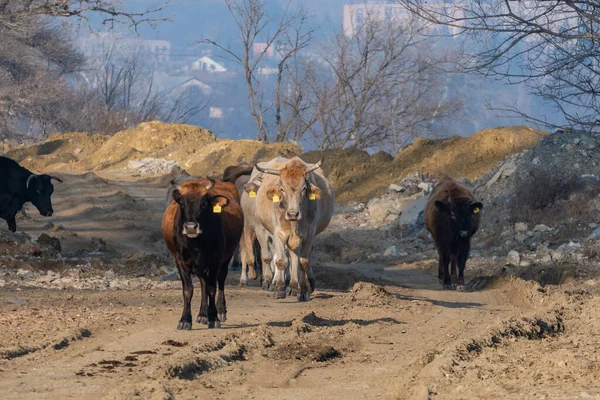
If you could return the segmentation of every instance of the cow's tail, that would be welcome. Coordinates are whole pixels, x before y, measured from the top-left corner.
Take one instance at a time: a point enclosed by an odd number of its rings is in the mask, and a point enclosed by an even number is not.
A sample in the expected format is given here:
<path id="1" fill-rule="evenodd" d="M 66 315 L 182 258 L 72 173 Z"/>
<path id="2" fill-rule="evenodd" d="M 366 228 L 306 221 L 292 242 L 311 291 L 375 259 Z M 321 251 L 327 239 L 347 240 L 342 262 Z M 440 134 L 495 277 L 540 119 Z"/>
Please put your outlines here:
<path id="1" fill-rule="evenodd" d="M 226 167 L 223 173 L 223 181 L 235 184 L 236 180 L 241 176 L 248 175 L 248 177 L 252 173 L 254 166 L 246 162 L 233 166 Z"/>

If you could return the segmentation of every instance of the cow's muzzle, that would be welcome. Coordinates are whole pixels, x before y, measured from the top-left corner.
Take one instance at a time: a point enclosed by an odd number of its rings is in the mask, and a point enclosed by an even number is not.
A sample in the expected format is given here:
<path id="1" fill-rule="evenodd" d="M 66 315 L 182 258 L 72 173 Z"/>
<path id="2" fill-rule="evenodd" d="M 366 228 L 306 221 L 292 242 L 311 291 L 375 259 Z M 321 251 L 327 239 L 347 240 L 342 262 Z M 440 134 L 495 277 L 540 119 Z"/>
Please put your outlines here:
<path id="1" fill-rule="evenodd" d="M 182 234 L 187 237 L 190 238 L 195 238 L 199 236 L 202 232 L 198 223 L 196 222 L 188 222 L 183 225 L 183 229 Z"/>
<path id="2" fill-rule="evenodd" d="M 301 219 L 300 211 L 299 210 L 295 210 L 291 209 L 286 212 L 286 219 L 289 221 L 297 221 Z"/>
<path id="3" fill-rule="evenodd" d="M 464 238 L 468 237 L 468 231 L 461 231 L 463 230 L 459 231 L 459 236 L 462 238 Z"/>
<path id="4" fill-rule="evenodd" d="M 53 211 L 51 210 L 47 211 L 43 214 L 43 216 L 50 217 L 53 215 Z"/>

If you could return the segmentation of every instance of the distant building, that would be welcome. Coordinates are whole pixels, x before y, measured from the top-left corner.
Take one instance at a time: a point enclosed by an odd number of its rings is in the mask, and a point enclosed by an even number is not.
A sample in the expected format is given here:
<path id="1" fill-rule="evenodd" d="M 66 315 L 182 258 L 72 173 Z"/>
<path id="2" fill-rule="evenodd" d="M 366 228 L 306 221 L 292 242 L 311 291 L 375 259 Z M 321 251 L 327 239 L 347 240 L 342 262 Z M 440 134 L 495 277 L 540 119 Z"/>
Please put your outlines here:
<path id="1" fill-rule="evenodd" d="M 395 23 L 407 18 L 411 13 L 400 4 L 380 3 L 364 3 L 360 4 L 344 5 L 343 16 L 343 28 L 345 36 L 349 37 L 354 36 L 366 21 L 372 21 L 388 23 Z"/>
<path id="2" fill-rule="evenodd" d="M 253 46 L 253 54 L 254 56 L 258 56 L 263 53 L 267 56 L 269 57 L 273 57 L 274 53 L 273 45 L 269 45 L 266 43 L 254 43 Z"/>
<path id="3" fill-rule="evenodd" d="M 131 38 L 124 38 L 119 35 L 108 33 L 100 33 L 80 39 L 80 47 L 85 56 L 89 58 L 97 58 L 102 57 L 113 45 L 119 55 L 126 56 L 137 55 L 144 61 L 159 67 L 165 67 L 171 60 L 171 42 L 164 40 L 154 40 Z"/>
<path id="4" fill-rule="evenodd" d="M 199 70 L 209 72 L 214 72 L 216 73 L 225 72 L 228 70 L 224 66 L 218 63 L 207 56 L 204 56 L 193 62 L 190 69 L 198 71 Z"/>

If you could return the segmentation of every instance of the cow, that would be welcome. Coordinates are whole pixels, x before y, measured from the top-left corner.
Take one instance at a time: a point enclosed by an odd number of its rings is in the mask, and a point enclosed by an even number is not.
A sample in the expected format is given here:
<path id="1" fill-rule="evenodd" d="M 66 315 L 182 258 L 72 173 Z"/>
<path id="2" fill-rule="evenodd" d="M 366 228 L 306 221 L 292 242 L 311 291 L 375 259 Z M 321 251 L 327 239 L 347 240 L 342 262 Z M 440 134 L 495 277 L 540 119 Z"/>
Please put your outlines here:
<path id="1" fill-rule="evenodd" d="M 191 301 L 193 294 L 192 273 L 200 278 L 202 295 L 201 306 L 196 322 L 207 323 L 208 328 L 220 328 L 222 322 L 226 321 L 226 306 L 224 287 L 230 261 L 239 243 L 243 227 L 243 214 L 238 193 L 233 184 L 209 178 L 186 180 L 179 184 L 173 182 L 174 189 L 172 195 L 173 200 L 165 212 L 162 223 L 163 237 L 171 254 L 174 256 L 182 283 L 184 305 L 181 318 L 177 326 L 177 330 L 190 330 L 192 326 Z"/>
<path id="2" fill-rule="evenodd" d="M 0 218 L 4 219 L 7 223 L 10 231 L 16 232 L 16 214 L 23 209 L 23 205 L 27 202 L 31 202 L 38 210 L 41 215 L 49 217 L 53 215 L 53 209 L 51 199 L 54 189 L 52 181 L 64 182 L 59 178 L 52 175 L 42 174 L 38 175 L 21 166 L 15 161 L 9 158 L 0 156 Z"/>
<path id="3" fill-rule="evenodd" d="M 242 162 L 238 164 L 226 167 L 223 173 L 223 182 L 229 182 L 235 185 L 238 192 L 241 196 L 244 186 L 249 180 L 254 166 L 246 162 Z M 242 266 L 241 262 L 240 249 L 238 247 L 232 260 L 232 269 L 240 267 L 242 274 L 241 286 L 245 286 L 247 282 L 247 273 L 247 269 Z M 254 242 L 254 254 L 260 254 L 260 247 L 257 241 Z M 258 278 L 253 267 L 250 271 L 250 276 L 253 281 Z"/>
<path id="4" fill-rule="evenodd" d="M 298 289 L 298 301 L 308 301 L 315 288 L 315 278 L 309 259 L 315 237 L 326 228 L 331 220 L 334 210 L 335 196 L 333 188 L 321 169 L 322 160 L 311 166 L 298 157 L 290 159 L 279 157 L 265 164 L 257 164 L 249 182 L 242 193 L 242 206 L 246 214 L 244 233 L 241 243 L 243 262 L 249 259 L 252 241 L 256 236 L 260 242 L 263 259 L 263 273 L 266 281 L 270 274 L 270 261 L 275 264 L 275 275 L 272 282 L 276 298 L 286 298 L 285 270 L 287 265 L 286 249 L 289 250 L 290 270 L 290 291 Z M 269 252 L 264 243 L 272 241 L 272 261 Z"/>
<path id="5" fill-rule="evenodd" d="M 451 289 L 455 288 L 460 291 L 464 291 L 464 271 L 469 254 L 471 237 L 477 232 L 480 222 L 480 213 L 483 207 L 482 203 L 476 200 L 472 192 L 464 185 L 449 177 L 445 177 L 438 182 L 432 191 L 425 209 L 425 221 L 426 229 L 431 233 L 439 256 L 438 277 L 440 283 L 444 289 Z M 451 264 L 451 271 L 448 269 Z"/>

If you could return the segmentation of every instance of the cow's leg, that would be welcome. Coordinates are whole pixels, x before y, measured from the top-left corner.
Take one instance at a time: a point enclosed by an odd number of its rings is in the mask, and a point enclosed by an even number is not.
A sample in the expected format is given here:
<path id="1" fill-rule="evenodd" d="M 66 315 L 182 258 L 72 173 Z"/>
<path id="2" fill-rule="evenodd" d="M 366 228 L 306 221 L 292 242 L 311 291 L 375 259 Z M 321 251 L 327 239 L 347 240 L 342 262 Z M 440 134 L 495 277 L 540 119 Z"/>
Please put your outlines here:
<path id="1" fill-rule="evenodd" d="M 455 254 L 451 254 L 450 260 L 450 268 L 451 282 L 452 288 L 455 288 L 456 286 L 458 274 L 457 269 L 457 255 Z"/>
<path id="2" fill-rule="evenodd" d="M 307 285 L 305 277 L 300 266 L 300 259 L 299 248 L 293 251 L 289 250 L 289 269 L 290 279 L 288 287 L 290 295 L 297 295 L 298 301 L 304 301 L 303 295 L 307 290 Z"/>
<path id="3" fill-rule="evenodd" d="M 196 322 L 202 324 L 208 324 L 208 295 L 205 281 L 202 276 L 199 276 L 201 287 L 201 303 L 199 313 L 197 317 Z"/>
<path id="4" fill-rule="evenodd" d="M 287 263 L 287 258 L 285 254 L 285 249 L 284 245 L 278 237 L 273 238 L 274 250 L 274 254 L 273 259 L 275 266 L 275 275 L 273 280 L 274 290 L 275 290 L 274 295 L 275 298 L 285 298 L 286 296 L 285 270 Z"/>
<path id="5" fill-rule="evenodd" d="M 247 284 L 248 273 L 250 274 L 250 278 L 254 280 L 257 278 L 254 268 L 255 259 L 254 261 L 253 243 L 255 239 L 256 234 L 253 229 L 249 226 L 245 226 L 240 244 L 241 254 L 241 269 L 240 286 L 246 286 Z"/>
<path id="6" fill-rule="evenodd" d="M 237 270 L 239 267 L 241 270 L 241 263 L 240 259 L 241 255 L 240 254 L 241 250 L 240 246 L 238 246 L 235 251 L 230 263 L 230 266 L 231 270 Z"/>
<path id="7" fill-rule="evenodd" d="M 217 288 L 216 302 L 217 314 L 218 319 L 222 324 L 227 320 L 226 313 L 227 315 L 226 303 L 224 291 L 225 282 L 227 277 L 227 267 L 228 263 L 224 263 L 221 267 L 217 283 L 218 287 Z"/>
<path id="8" fill-rule="evenodd" d="M 183 298 L 184 302 L 184 306 L 181 318 L 177 326 L 177 330 L 191 330 L 192 326 L 191 301 L 193 294 L 193 286 L 191 273 L 190 268 L 184 264 L 183 260 L 178 257 L 177 261 L 177 265 L 182 283 Z"/>
<path id="9" fill-rule="evenodd" d="M 8 219 L 7 220 L 8 228 L 12 233 L 16 232 L 16 220 L 14 214 L 13 216 Z"/>
<path id="10" fill-rule="evenodd" d="M 458 276 L 457 285 L 456 289 L 460 291 L 464 291 L 464 272 L 469 254 L 470 248 L 470 242 L 465 242 L 459 246 L 458 263 Z"/>
<path id="11" fill-rule="evenodd" d="M 217 316 L 216 299 L 216 290 L 217 280 L 214 274 L 209 273 L 205 278 L 208 298 L 208 323 L 207 325 L 209 329 L 215 328 L 220 328 L 221 326 L 220 322 Z M 215 269 L 210 269 L 210 271 L 216 271 L 216 266 Z"/>
<path id="12" fill-rule="evenodd" d="M 449 271 L 450 257 L 449 252 L 445 251 L 439 251 L 439 260 L 438 277 L 442 283 L 443 289 L 451 289 L 451 279 Z"/>
<path id="13" fill-rule="evenodd" d="M 271 252 L 269 248 L 268 237 L 268 232 L 263 229 L 259 229 L 256 233 L 257 239 L 259 243 L 260 247 L 260 253 L 262 276 L 262 288 L 265 290 L 269 290 L 272 288 L 273 274 L 271 269 L 271 265 L 272 257 Z"/>

